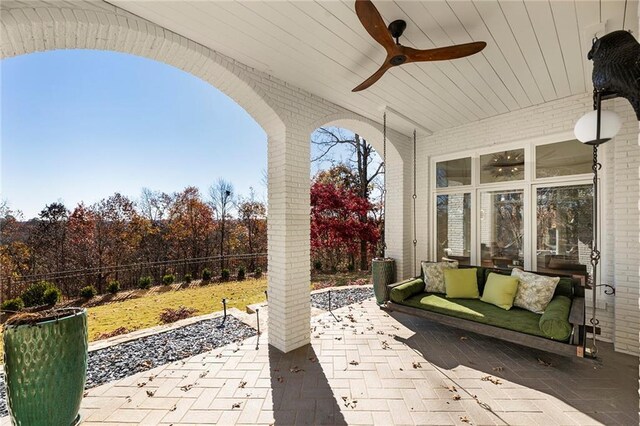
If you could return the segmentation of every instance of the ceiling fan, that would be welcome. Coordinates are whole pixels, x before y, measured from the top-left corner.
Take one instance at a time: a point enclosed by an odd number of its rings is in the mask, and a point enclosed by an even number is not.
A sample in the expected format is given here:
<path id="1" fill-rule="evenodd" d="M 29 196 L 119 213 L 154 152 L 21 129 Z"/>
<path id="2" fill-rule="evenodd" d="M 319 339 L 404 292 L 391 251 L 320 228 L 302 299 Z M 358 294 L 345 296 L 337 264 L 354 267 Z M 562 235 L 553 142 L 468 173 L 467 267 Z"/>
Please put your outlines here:
<path id="1" fill-rule="evenodd" d="M 430 61 L 447 60 L 465 57 L 480 52 L 487 44 L 482 41 L 456 45 L 439 48 L 420 50 L 404 46 L 399 43 L 399 39 L 406 28 L 406 22 L 402 20 L 395 20 L 386 26 L 379 12 L 370 0 L 356 0 L 355 5 L 356 14 L 368 33 L 380 44 L 385 48 L 387 55 L 383 65 L 369 78 L 352 90 L 352 92 L 357 92 L 368 88 L 381 78 L 388 69 L 405 63 Z"/>

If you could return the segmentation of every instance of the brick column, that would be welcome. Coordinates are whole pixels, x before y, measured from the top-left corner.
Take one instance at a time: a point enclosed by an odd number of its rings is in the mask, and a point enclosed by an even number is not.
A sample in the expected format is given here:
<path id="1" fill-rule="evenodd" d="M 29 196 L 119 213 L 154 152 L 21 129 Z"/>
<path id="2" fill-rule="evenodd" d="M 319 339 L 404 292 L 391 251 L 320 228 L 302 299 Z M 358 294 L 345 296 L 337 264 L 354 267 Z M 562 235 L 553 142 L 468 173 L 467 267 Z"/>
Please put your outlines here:
<path id="1" fill-rule="evenodd" d="M 268 142 L 268 260 L 269 343 L 285 353 L 310 343 L 310 168 L 310 145 L 307 132 L 298 130 L 293 126 L 288 125 L 283 135 L 270 135 Z"/>

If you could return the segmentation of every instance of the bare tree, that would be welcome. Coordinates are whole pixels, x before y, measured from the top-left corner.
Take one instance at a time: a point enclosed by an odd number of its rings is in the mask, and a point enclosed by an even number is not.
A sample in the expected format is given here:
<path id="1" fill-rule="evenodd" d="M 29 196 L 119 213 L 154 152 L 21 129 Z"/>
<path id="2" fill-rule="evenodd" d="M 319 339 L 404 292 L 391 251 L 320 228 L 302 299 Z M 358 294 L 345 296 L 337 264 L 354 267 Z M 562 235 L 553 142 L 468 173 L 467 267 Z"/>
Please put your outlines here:
<path id="1" fill-rule="evenodd" d="M 336 161 L 332 155 L 341 147 L 345 147 L 349 155 L 348 164 L 357 178 L 356 189 L 359 196 L 369 200 L 379 178 L 384 172 L 383 164 L 375 154 L 373 147 L 357 134 L 350 136 L 340 129 L 336 128 L 319 128 L 314 134 L 312 142 L 319 152 L 312 160 L 312 162 L 330 162 L 333 166 Z M 360 270 L 368 270 L 368 242 L 363 240 L 360 243 Z M 360 220 L 365 223 L 370 219 L 367 215 L 362 215 Z"/>
<path id="2" fill-rule="evenodd" d="M 211 205 L 213 209 L 215 217 L 219 224 L 219 252 L 221 257 L 220 264 L 220 268 L 223 269 L 225 264 L 224 260 L 225 248 L 225 242 L 227 235 L 227 229 L 226 225 L 228 220 L 233 216 L 231 215 L 234 202 L 234 189 L 231 183 L 220 177 L 217 182 L 209 188 L 209 192 L 211 200 Z"/>

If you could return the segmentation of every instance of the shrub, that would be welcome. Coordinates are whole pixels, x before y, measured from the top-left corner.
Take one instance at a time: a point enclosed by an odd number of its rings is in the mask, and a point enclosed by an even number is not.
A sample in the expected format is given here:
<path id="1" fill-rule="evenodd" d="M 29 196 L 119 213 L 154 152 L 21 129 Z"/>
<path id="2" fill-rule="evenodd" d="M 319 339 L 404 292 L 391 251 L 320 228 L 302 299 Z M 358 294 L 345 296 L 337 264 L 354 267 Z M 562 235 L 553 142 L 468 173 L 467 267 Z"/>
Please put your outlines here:
<path id="1" fill-rule="evenodd" d="M 140 278 L 138 285 L 140 289 L 148 289 L 151 285 L 152 281 L 152 277 L 150 276 L 144 276 Z"/>
<path id="2" fill-rule="evenodd" d="M 242 266 L 238 269 L 237 276 L 237 281 L 241 281 L 245 280 L 246 276 L 246 272 L 245 267 L 242 267 Z"/>
<path id="3" fill-rule="evenodd" d="M 4 301 L 0 307 L 1 311 L 7 311 L 18 312 L 24 309 L 24 304 L 23 300 L 19 297 L 15 298 Z"/>
<path id="4" fill-rule="evenodd" d="M 229 281 L 230 277 L 230 271 L 226 268 L 221 271 L 221 280 L 224 281 Z"/>
<path id="5" fill-rule="evenodd" d="M 202 273 L 202 279 L 205 283 L 206 282 L 210 281 L 212 277 L 212 273 L 210 269 L 206 268 L 205 268 Z"/>
<path id="6" fill-rule="evenodd" d="M 322 268 L 322 262 L 318 260 L 316 261 L 314 261 L 313 265 L 315 270 L 320 271 Z"/>
<path id="7" fill-rule="evenodd" d="M 49 305 L 52 306 L 56 304 L 59 300 L 61 297 L 61 292 L 57 287 L 53 286 L 51 286 L 45 290 L 43 297 L 43 301 L 45 305 Z"/>
<path id="8" fill-rule="evenodd" d="M 347 268 L 348 272 L 354 272 L 355 270 L 355 265 L 353 264 L 349 264 Z"/>
<path id="9" fill-rule="evenodd" d="M 194 314 L 197 310 L 193 308 L 188 308 L 181 305 L 178 309 L 168 308 L 164 309 L 160 314 L 159 318 L 161 323 L 166 324 L 190 317 Z"/>
<path id="10" fill-rule="evenodd" d="M 80 291 L 80 296 L 84 299 L 88 300 L 94 297 L 97 293 L 96 288 L 91 285 L 83 287 Z"/>
<path id="11" fill-rule="evenodd" d="M 254 277 L 257 279 L 261 278 L 263 273 L 262 270 L 262 268 L 258 267 L 255 270 Z"/>
<path id="12" fill-rule="evenodd" d="M 25 307 L 30 307 L 43 305 L 45 304 L 55 304 L 59 298 L 60 292 L 54 284 L 45 281 L 41 281 L 36 283 L 31 284 L 27 290 L 21 295 Z M 45 294 L 48 290 L 52 290 L 56 292 L 57 296 L 52 303 L 48 301 L 53 300 L 53 296 L 49 295 L 49 299 L 45 299 Z"/>
<path id="13" fill-rule="evenodd" d="M 112 294 L 117 294 L 120 290 L 120 285 L 119 281 L 115 280 L 114 281 L 110 281 L 107 286 L 107 291 Z"/>
<path id="14" fill-rule="evenodd" d="M 187 284 L 192 282 L 192 275 L 190 273 L 186 273 L 184 276 L 184 282 L 188 283 Z"/>
<path id="15" fill-rule="evenodd" d="M 172 284 L 175 280 L 175 276 L 172 274 L 167 274 L 162 277 L 162 281 L 163 285 L 168 285 Z"/>

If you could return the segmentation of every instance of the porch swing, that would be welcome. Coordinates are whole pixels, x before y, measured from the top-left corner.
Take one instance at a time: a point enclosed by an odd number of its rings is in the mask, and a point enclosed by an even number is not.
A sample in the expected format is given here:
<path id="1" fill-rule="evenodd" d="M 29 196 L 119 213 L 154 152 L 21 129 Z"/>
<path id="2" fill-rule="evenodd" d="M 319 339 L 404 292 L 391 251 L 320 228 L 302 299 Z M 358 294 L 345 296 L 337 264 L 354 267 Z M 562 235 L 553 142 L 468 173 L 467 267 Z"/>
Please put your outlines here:
<path id="1" fill-rule="evenodd" d="M 427 292 L 423 264 L 432 265 L 438 262 L 417 262 L 417 234 L 416 211 L 417 189 L 417 131 L 413 131 L 413 271 L 415 277 L 388 285 L 385 300 L 380 308 L 390 312 L 394 311 L 424 318 L 445 325 L 488 336 L 535 349 L 567 356 L 595 356 L 595 334 L 592 348 L 586 348 L 585 301 L 586 275 L 567 275 L 530 272 L 538 276 L 559 278 L 552 299 L 544 313 L 540 314 L 516 307 L 506 310 L 478 299 L 447 298 L 443 293 Z M 490 274 L 511 275 L 511 270 L 507 268 L 459 265 L 459 269 L 475 268 L 475 275 L 479 295 L 482 295 Z M 383 164 L 385 168 L 385 188 L 383 192 L 383 199 L 386 207 L 386 155 L 387 121 L 385 112 L 383 118 Z M 383 233 L 382 248 L 384 257 L 386 254 L 386 237 Z M 591 324 L 598 324 L 595 315 L 591 320 Z"/>

